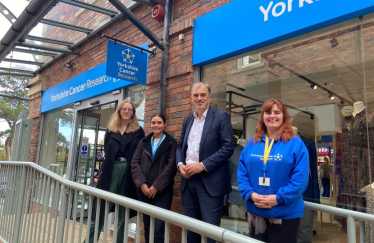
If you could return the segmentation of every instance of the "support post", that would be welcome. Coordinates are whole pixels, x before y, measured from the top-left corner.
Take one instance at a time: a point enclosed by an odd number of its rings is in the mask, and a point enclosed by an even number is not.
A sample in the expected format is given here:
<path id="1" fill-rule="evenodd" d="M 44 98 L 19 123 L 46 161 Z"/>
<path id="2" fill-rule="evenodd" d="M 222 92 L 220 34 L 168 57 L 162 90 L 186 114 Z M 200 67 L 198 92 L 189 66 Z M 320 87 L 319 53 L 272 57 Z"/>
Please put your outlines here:
<path id="1" fill-rule="evenodd" d="M 64 230 L 66 214 L 67 204 L 67 194 L 65 190 L 65 185 L 62 185 L 61 190 L 62 195 L 60 212 L 59 215 L 58 226 L 57 239 L 57 243 L 61 243 L 63 242 Z"/>
<path id="2" fill-rule="evenodd" d="M 169 50 L 170 46 L 169 39 L 169 30 L 171 21 L 172 9 L 172 0 L 166 0 L 165 7 L 164 29 L 163 40 L 164 40 L 165 48 L 162 53 L 161 67 L 160 82 L 160 91 L 159 108 L 159 112 L 161 113 L 165 113 L 166 106 L 166 102 L 167 80 L 167 72 L 168 68 Z"/>
<path id="3" fill-rule="evenodd" d="M 347 218 L 347 242 L 350 243 L 355 243 L 356 241 L 356 233 L 355 220 L 352 216 L 348 215 Z"/>
<path id="4" fill-rule="evenodd" d="M 24 199 L 24 197 L 25 193 L 24 193 L 26 185 L 26 167 L 24 166 L 22 166 L 22 172 L 19 196 L 18 199 L 16 213 L 14 225 L 13 237 L 12 242 L 19 242 L 20 231 L 22 222 L 22 210 Z"/>

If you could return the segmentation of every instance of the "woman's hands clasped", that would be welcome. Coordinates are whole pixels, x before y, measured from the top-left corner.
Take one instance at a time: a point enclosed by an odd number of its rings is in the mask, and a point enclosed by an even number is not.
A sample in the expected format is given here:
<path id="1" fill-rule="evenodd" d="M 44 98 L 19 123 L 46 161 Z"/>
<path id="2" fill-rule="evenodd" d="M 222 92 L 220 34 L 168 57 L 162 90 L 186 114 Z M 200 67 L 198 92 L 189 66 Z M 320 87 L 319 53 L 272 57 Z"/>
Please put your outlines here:
<path id="1" fill-rule="evenodd" d="M 156 194 L 158 191 L 159 190 L 155 187 L 153 186 L 152 185 L 149 189 L 146 183 L 144 183 L 140 185 L 140 188 L 143 194 L 148 197 L 150 198 L 154 198 Z"/>
<path id="2" fill-rule="evenodd" d="M 276 195 L 260 195 L 257 193 L 252 193 L 250 197 L 250 198 L 258 208 L 265 208 L 270 209 L 273 207 L 278 205 L 276 198 Z"/>

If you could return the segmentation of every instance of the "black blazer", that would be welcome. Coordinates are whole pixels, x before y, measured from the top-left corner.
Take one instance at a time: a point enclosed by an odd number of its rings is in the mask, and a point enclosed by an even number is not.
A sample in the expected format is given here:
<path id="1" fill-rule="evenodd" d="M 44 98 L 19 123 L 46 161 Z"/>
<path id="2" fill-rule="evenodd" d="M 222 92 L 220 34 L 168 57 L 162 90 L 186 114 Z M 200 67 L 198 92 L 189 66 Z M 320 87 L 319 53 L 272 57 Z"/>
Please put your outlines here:
<path id="1" fill-rule="evenodd" d="M 222 196 L 231 192 L 231 185 L 228 160 L 234 152 L 233 137 L 233 132 L 230 119 L 227 112 L 209 107 L 206 118 L 201 138 L 199 153 L 199 158 L 205 167 L 206 171 L 201 172 L 202 179 L 206 189 L 211 196 Z M 185 164 L 187 148 L 188 148 L 187 139 L 194 120 L 193 118 L 186 127 L 187 120 L 189 116 L 184 118 L 180 139 L 177 147 L 176 160 L 176 165 L 180 162 Z M 181 191 L 183 192 L 186 182 L 185 178 L 181 176 Z"/>

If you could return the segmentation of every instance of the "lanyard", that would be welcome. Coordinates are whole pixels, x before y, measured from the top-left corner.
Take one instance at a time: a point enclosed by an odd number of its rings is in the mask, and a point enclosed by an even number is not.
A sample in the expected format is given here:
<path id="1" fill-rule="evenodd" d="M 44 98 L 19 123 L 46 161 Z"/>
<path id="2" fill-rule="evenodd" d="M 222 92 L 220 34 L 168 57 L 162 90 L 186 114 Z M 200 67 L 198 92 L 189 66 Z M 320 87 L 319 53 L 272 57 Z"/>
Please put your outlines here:
<path id="1" fill-rule="evenodd" d="M 164 137 L 164 135 L 163 133 L 157 144 L 155 148 L 154 147 L 154 139 L 153 137 L 151 145 L 152 147 L 152 158 L 154 157 L 155 153 L 156 152 Z"/>
<path id="2" fill-rule="evenodd" d="M 272 140 L 270 144 L 271 145 L 267 145 L 269 144 L 269 139 L 267 135 L 266 134 L 265 148 L 264 153 L 263 164 L 263 168 L 262 168 L 264 175 L 263 179 L 265 180 L 265 174 L 267 170 L 267 162 L 269 154 L 273 145 L 275 139 Z"/>

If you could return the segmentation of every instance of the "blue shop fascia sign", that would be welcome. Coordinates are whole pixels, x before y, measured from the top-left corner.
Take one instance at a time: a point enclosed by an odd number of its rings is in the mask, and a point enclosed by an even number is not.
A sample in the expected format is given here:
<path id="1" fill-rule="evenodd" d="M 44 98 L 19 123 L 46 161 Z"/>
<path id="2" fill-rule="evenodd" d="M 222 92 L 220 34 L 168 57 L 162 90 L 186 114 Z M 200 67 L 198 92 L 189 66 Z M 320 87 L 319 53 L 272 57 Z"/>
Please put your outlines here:
<path id="1" fill-rule="evenodd" d="M 90 98 L 118 89 L 123 88 L 137 84 L 145 85 L 148 68 L 148 54 L 143 52 L 144 55 L 139 56 L 136 49 L 125 46 L 129 53 L 133 53 L 130 57 L 133 63 L 126 66 L 121 67 L 121 71 L 124 71 L 122 76 L 118 77 L 118 75 L 113 75 L 113 73 L 107 73 L 108 67 L 114 65 L 113 63 L 121 62 L 121 60 L 111 60 L 111 54 L 108 53 L 107 62 L 103 63 L 77 76 L 51 88 L 43 92 L 41 108 L 41 113 L 42 113 L 70 104 Z M 124 46 L 116 43 L 115 48 L 123 48 Z M 111 51 L 117 52 L 121 52 L 121 50 L 111 48 Z M 109 41 L 108 46 L 109 46 L 111 41 Z M 143 43 L 143 48 L 145 47 Z M 122 60 L 123 63 L 124 58 Z"/>
<path id="2" fill-rule="evenodd" d="M 374 0 L 280 0 L 276 1 L 264 0 L 234 0 L 217 9 L 198 18 L 194 22 L 193 59 L 193 65 L 204 65 L 231 57 L 266 46 L 300 35 L 335 24 L 357 17 L 374 12 Z"/>

